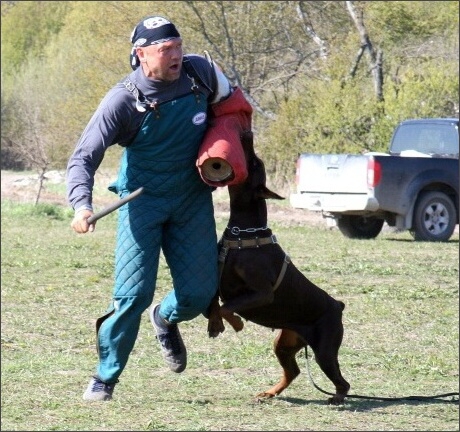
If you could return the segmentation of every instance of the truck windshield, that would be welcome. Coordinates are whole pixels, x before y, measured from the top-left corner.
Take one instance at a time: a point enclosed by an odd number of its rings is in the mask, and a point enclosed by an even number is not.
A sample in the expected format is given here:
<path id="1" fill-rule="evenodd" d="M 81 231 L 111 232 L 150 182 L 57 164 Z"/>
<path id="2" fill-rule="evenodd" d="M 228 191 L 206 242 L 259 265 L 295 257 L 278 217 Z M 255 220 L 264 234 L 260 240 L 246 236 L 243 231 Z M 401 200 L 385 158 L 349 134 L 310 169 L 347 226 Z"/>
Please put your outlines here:
<path id="1" fill-rule="evenodd" d="M 454 155 L 458 156 L 459 150 L 459 140 L 457 128 L 451 124 L 417 124 L 403 124 L 398 127 L 394 134 L 392 142 L 391 151 L 392 154 L 398 154 L 403 151 L 412 150 L 426 154 Z"/>

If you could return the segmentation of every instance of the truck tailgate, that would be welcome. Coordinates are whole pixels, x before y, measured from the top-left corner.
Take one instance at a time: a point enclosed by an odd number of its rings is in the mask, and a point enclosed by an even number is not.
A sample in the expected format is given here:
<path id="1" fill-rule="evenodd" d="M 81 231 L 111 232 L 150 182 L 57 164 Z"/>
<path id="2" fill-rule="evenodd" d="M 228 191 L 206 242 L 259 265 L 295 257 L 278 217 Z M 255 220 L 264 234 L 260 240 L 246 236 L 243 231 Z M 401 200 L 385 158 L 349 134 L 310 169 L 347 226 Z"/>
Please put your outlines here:
<path id="1" fill-rule="evenodd" d="M 367 168 L 368 158 L 363 155 L 337 154 L 327 154 L 323 155 L 311 154 L 305 154 L 300 156 L 297 169 L 302 173 L 298 178 L 297 191 L 302 192 L 343 193 L 351 194 L 356 193 L 367 193 Z"/>
<path id="2" fill-rule="evenodd" d="M 367 166 L 369 158 L 364 155 L 340 154 L 301 154 L 298 160 L 296 193 L 290 195 L 291 205 L 296 208 L 305 208 L 315 211 L 344 212 L 352 210 L 371 211 L 378 209 L 378 205 L 367 185 Z"/>

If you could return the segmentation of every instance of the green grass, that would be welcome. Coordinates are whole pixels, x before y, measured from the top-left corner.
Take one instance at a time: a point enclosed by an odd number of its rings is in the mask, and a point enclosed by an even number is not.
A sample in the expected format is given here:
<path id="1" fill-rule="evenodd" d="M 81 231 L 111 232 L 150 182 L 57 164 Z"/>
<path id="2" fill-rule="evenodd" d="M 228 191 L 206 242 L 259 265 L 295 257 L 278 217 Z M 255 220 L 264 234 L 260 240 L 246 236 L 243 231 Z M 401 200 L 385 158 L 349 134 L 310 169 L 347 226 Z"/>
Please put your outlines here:
<path id="1" fill-rule="evenodd" d="M 335 407 L 325 404 L 328 396 L 315 389 L 309 378 L 304 352 L 298 358 L 302 373 L 285 392 L 275 399 L 262 403 L 255 402 L 254 396 L 274 384 L 282 373 L 272 350 L 274 331 L 247 322 L 244 330 L 237 334 L 229 328 L 215 340 L 206 335 L 206 320 L 202 317 L 180 325 L 189 353 L 189 366 L 183 374 L 176 375 L 166 369 L 146 313 L 143 318 L 137 342 L 111 402 L 91 404 L 82 400 L 82 394 L 96 363 L 94 320 L 105 312 L 111 295 L 116 215 L 112 214 L 99 221 L 95 233 L 77 236 L 70 228 L 72 212 L 60 206 L 16 204 L 2 200 L 2 289 L 1 293 L 2 347 L 1 378 L 2 430 L 134 430 L 255 430 L 365 430 L 436 431 L 459 430 L 458 403 L 443 403 L 439 401 L 385 401 L 347 398 L 343 406 Z M 367 241 L 346 239 L 336 230 L 297 223 L 270 223 L 283 247 L 297 266 L 313 281 L 346 304 L 344 315 L 345 336 L 340 353 L 341 372 L 351 384 L 351 394 L 381 397 L 427 396 L 458 391 L 459 344 L 458 233 L 446 244 L 414 242 L 408 233 L 383 232 L 376 240 Z M 163 259 L 160 263 L 156 300 L 160 300 L 171 287 L 168 269 Z M 328 392 L 334 390 L 315 363 L 311 362 L 311 373 L 316 384 Z M 219 234 L 228 221 L 218 218 Z"/>

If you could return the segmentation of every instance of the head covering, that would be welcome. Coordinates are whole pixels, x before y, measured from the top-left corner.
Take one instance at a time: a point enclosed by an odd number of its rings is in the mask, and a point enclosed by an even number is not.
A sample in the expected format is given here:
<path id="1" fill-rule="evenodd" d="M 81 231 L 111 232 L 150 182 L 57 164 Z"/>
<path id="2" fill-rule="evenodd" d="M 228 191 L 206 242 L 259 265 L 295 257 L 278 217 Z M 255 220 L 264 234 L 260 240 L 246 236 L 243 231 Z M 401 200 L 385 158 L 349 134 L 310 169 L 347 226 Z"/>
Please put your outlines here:
<path id="1" fill-rule="evenodd" d="M 131 41 L 133 45 L 130 56 L 130 63 L 133 70 L 134 70 L 141 64 L 136 53 L 136 48 L 162 43 L 181 36 L 180 35 L 174 24 L 165 18 L 160 16 L 149 16 L 140 21 L 133 30 L 131 36 Z"/>

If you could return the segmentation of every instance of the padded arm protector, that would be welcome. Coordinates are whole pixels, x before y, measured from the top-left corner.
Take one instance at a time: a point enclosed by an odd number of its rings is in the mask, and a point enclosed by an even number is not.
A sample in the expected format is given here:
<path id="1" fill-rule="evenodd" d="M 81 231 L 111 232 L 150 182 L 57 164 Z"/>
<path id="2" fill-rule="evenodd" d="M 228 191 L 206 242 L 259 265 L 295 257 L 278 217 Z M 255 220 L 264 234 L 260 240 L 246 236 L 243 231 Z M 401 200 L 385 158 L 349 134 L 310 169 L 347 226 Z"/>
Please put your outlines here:
<path id="1" fill-rule="evenodd" d="M 227 78 L 223 73 L 221 69 L 211 60 L 215 74 L 216 82 L 216 86 L 214 98 L 209 102 L 212 104 L 218 103 L 226 99 L 232 92 L 232 88 L 230 83 Z"/>
<path id="2" fill-rule="evenodd" d="M 251 131 L 252 107 L 245 98 L 240 88 L 235 87 L 228 98 L 211 106 L 214 117 L 205 135 L 198 154 L 197 165 L 200 175 L 204 182 L 213 187 L 221 187 L 243 182 L 247 176 L 247 168 L 241 141 L 242 131 Z"/>

